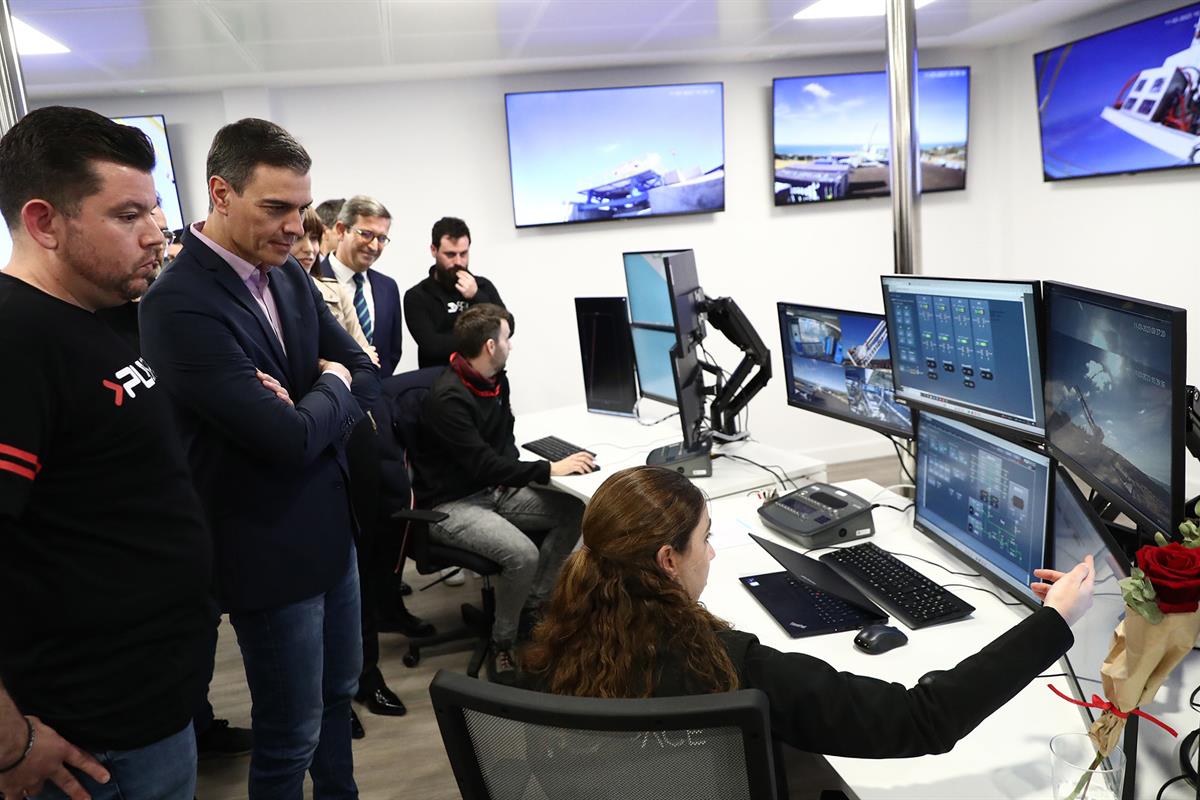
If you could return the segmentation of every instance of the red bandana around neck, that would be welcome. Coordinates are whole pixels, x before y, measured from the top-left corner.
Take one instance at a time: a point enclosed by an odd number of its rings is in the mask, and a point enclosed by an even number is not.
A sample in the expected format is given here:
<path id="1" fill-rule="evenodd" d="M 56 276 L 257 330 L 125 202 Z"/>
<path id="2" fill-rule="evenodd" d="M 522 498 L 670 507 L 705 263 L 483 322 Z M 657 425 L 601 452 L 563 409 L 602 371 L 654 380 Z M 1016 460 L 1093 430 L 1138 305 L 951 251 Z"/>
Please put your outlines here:
<path id="1" fill-rule="evenodd" d="M 455 371 L 466 388 L 476 396 L 491 398 L 497 397 L 500 393 L 500 381 L 486 378 L 470 365 L 469 361 L 456 352 L 451 355 L 450 366 Z"/>

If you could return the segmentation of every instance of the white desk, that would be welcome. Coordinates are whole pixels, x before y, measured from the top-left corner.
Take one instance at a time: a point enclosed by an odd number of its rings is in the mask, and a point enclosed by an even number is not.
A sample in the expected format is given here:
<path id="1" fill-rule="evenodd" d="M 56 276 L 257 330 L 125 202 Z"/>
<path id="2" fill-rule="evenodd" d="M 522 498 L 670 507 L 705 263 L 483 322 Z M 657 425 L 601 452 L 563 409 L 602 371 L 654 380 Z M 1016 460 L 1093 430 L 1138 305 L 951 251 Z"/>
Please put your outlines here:
<path id="1" fill-rule="evenodd" d="M 601 470 L 590 474 L 555 477 L 550 480 L 553 486 L 587 501 L 606 478 L 621 469 L 644 464 L 650 449 L 680 441 L 682 437 L 677 417 L 649 427 L 629 417 L 591 413 L 581 404 L 546 411 L 516 415 L 515 437 L 518 444 L 553 435 L 594 452 Z M 755 441 L 744 441 L 714 446 L 714 454 L 739 456 L 772 467 L 789 479 L 804 483 L 825 480 L 826 466 L 824 462 Z M 695 479 L 695 484 L 713 499 L 742 493 L 779 483 L 767 471 L 743 461 L 723 457 L 713 460 L 713 476 Z M 522 459 L 540 458 L 521 448 Z"/>
<path id="2" fill-rule="evenodd" d="M 741 576 L 779 571 L 782 567 L 746 535 L 752 532 L 802 551 L 800 546 L 760 524 L 754 498 L 730 497 L 712 503 L 713 541 L 717 554 L 711 566 L 708 587 L 701 599 L 712 612 L 740 629 L 755 633 L 763 643 L 783 651 L 804 652 L 820 658 L 839 669 L 913 686 L 926 671 L 949 668 L 981 648 L 1030 613 L 1023 607 L 1008 607 L 984 592 L 950 588 L 977 608 L 971 618 L 912 632 L 896 619 L 891 622 L 909 636 L 909 643 L 884 655 L 866 655 L 853 646 L 854 631 L 793 640 L 737 581 Z M 911 798 L 915 800 L 983 798 L 1051 799 L 1048 739 L 1056 733 L 1086 730 L 1078 708 L 1055 697 L 1045 686 L 1051 682 L 1070 694 L 1065 678 L 1036 680 L 955 746 L 949 754 L 905 759 L 875 760 L 829 757 L 829 763 L 859 798 Z M 881 507 L 874 512 L 877 531 L 873 540 L 884 549 L 916 555 L 960 571 L 972 571 L 911 527 L 911 516 Z M 955 576 L 921 561 L 901 559 L 936 582 L 975 585 L 996 590 L 986 579 Z M 838 484 L 866 499 L 904 506 L 908 502 L 862 479 Z M 1174 754 L 1179 740 L 1156 736 L 1147 724 L 1142 729 L 1157 751 Z M 1162 781 L 1143 774 L 1139 763 L 1138 797 L 1153 797 Z M 1167 798 L 1188 797 L 1185 791 Z M 1065 671 L 1052 666 L 1047 673 Z"/>

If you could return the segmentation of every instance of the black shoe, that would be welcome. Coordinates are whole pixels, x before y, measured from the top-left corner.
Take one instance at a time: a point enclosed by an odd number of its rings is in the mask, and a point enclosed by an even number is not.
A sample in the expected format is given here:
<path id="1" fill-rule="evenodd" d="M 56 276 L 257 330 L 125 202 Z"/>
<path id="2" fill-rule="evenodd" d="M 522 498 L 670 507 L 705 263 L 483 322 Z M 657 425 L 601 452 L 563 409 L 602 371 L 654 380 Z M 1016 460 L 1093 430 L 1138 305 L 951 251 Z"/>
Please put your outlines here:
<path id="1" fill-rule="evenodd" d="M 497 646 L 494 642 L 489 650 L 486 668 L 488 677 L 490 682 L 511 686 L 516 684 L 518 668 L 514 653 L 510 646 Z"/>
<path id="2" fill-rule="evenodd" d="M 359 693 L 354 699 L 366 706 L 368 710 L 377 715 L 394 716 L 403 716 L 408 711 L 403 703 L 388 687 L 382 685 L 372 691 Z"/>
<path id="3" fill-rule="evenodd" d="M 412 614 L 406 610 L 401 610 L 391 615 L 381 616 L 377 623 L 378 631 L 382 633 L 402 633 L 410 638 L 421 638 L 436 635 L 436 628 L 429 622 Z"/>
<path id="4" fill-rule="evenodd" d="M 198 757 L 238 756 L 250 753 L 253 748 L 253 735 L 250 729 L 234 727 L 226 719 L 214 719 L 208 728 L 196 737 Z"/>
<path id="5" fill-rule="evenodd" d="M 365 730 L 360 720 L 355 711 L 351 708 L 350 717 L 351 733 L 352 739 L 357 740 L 365 738 Z"/>
<path id="6" fill-rule="evenodd" d="M 401 580 L 399 586 L 399 594 L 402 596 L 408 596 L 412 594 L 413 590 L 411 586 L 406 581 Z"/>

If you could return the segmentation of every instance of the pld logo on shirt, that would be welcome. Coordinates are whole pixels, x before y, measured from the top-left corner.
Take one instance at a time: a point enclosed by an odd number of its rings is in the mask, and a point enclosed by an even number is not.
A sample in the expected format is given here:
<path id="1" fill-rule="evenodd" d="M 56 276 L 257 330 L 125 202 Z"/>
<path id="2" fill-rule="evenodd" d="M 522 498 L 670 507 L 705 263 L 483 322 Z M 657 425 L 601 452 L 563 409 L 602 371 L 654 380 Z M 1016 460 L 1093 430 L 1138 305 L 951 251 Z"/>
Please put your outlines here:
<path id="1" fill-rule="evenodd" d="M 114 393 L 114 404 L 117 408 L 122 406 L 126 395 L 131 399 L 135 399 L 137 387 L 152 388 L 156 382 L 156 378 L 153 372 L 144 359 L 139 358 L 135 363 L 117 370 L 114 375 L 115 382 L 108 380 L 102 380 L 102 386 Z"/>
<path id="2" fill-rule="evenodd" d="M 466 310 L 470 304 L 466 301 L 451 301 L 447 303 L 447 312 L 450 314 L 455 314 Z"/>

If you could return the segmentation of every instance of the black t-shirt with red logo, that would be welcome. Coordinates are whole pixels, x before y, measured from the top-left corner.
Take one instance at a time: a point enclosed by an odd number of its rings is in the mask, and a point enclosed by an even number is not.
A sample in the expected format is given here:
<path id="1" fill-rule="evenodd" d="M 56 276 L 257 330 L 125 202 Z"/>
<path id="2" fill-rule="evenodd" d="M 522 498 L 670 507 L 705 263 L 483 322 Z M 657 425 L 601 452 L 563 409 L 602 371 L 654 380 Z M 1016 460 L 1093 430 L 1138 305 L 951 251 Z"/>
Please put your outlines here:
<path id="1" fill-rule="evenodd" d="M 36 715 L 72 743 L 91 750 L 134 749 L 181 731 L 189 722 L 202 688 L 200 669 L 215 615 L 210 598 L 212 547 L 174 428 L 168 398 L 138 354 L 94 314 L 55 298 L 15 278 L 0 273 L 0 359 L 6 376 L 0 394 L 0 582 L 6 598 L 0 605 L 0 680 L 23 713 Z"/>

